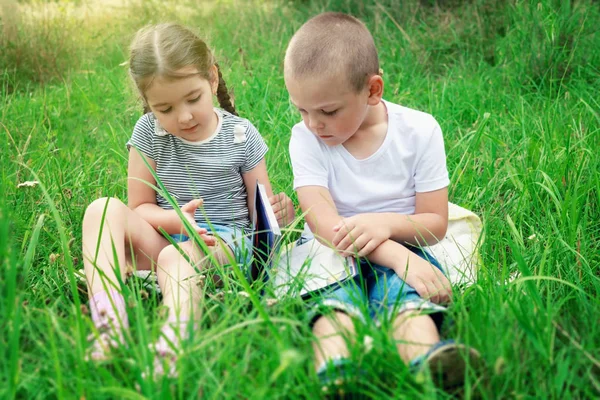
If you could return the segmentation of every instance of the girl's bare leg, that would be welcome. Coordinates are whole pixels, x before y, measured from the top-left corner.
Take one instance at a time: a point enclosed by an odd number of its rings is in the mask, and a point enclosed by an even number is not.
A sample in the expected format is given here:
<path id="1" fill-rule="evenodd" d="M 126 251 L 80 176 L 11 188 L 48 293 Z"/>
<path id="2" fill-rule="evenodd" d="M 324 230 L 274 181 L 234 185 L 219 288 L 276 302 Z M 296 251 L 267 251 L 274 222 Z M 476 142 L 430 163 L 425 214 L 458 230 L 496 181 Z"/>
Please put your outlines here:
<path id="1" fill-rule="evenodd" d="M 169 243 L 154 228 L 119 200 L 112 198 L 101 198 L 91 203 L 86 210 L 83 221 L 82 244 L 83 263 L 89 291 L 92 320 L 100 332 L 90 354 L 91 359 L 104 359 L 110 347 L 115 347 L 122 338 L 122 329 L 128 326 L 124 300 L 120 290 L 119 280 L 124 281 L 127 265 L 134 263 L 138 269 L 151 269 L 152 260 L 156 260 L 161 249 Z"/>
<path id="2" fill-rule="evenodd" d="M 187 330 L 187 325 L 190 319 L 199 320 L 201 313 L 201 306 L 203 279 L 199 272 L 204 270 L 211 265 L 210 258 L 191 241 L 178 244 L 180 248 L 189 258 L 191 263 L 185 258 L 175 246 L 169 246 L 163 249 L 158 257 L 157 273 L 159 285 L 163 294 L 163 303 L 169 310 L 168 318 L 162 330 L 163 335 L 177 347 L 178 342 L 175 330 L 179 330 L 179 336 L 184 337 Z M 215 261 L 220 265 L 224 265 L 233 254 L 228 247 L 218 244 L 209 248 Z"/>
<path id="3" fill-rule="evenodd" d="M 180 340 L 187 337 L 189 320 L 198 321 L 201 315 L 201 302 L 203 291 L 203 278 L 199 272 L 204 270 L 211 265 L 209 257 L 191 241 L 178 244 L 180 248 L 189 258 L 191 263 L 185 258 L 175 246 L 169 245 L 161 251 L 157 263 L 157 272 L 158 282 L 163 294 L 163 303 L 168 309 L 169 314 L 166 322 L 161 329 L 161 337 L 154 347 L 161 357 L 170 356 L 175 357 L 174 349 L 179 347 Z M 227 263 L 232 254 L 231 250 L 225 246 L 218 244 L 209 248 L 216 262 L 221 265 Z M 155 364 L 155 373 L 162 374 L 162 365 Z M 174 374 L 174 365 L 170 364 L 168 374 Z"/>

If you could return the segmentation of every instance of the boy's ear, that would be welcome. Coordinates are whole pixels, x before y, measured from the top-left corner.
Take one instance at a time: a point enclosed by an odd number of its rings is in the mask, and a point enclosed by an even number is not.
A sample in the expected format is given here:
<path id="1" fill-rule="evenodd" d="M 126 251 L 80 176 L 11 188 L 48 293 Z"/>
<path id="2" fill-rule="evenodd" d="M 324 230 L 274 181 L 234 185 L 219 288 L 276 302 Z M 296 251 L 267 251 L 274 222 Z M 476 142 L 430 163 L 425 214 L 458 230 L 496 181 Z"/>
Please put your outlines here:
<path id="1" fill-rule="evenodd" d="M 382 77 L 379 75 L 373 75 L 368 79 L 367 87 L 369 92 L 368 103 L 370 105 L 377 105 L 381 100 L 383 95 L 384 83 Z"/>

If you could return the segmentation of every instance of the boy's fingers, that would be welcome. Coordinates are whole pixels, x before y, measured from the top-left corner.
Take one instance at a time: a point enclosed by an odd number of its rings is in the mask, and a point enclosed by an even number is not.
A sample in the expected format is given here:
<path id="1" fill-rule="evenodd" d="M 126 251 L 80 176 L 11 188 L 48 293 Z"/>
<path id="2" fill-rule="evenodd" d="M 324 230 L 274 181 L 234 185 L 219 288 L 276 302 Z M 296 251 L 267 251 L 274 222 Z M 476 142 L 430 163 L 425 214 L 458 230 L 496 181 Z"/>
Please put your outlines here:
<path id="1" fill-rule="evenodd" d="M 435 284 L 434 282 L 430 282 L 426 285 L 428 286 L 429 298 L 430 301 L 436 304 L 439 304 L 440 300 L 440 296 L 439 289 Z"/>
<path id="2" fill-rule="evenodd" d="M 376 247 L 375 243 L 372 239 L 358 252 L 358 256 L 361 257 L 365 257 L 371 253 Z"/>

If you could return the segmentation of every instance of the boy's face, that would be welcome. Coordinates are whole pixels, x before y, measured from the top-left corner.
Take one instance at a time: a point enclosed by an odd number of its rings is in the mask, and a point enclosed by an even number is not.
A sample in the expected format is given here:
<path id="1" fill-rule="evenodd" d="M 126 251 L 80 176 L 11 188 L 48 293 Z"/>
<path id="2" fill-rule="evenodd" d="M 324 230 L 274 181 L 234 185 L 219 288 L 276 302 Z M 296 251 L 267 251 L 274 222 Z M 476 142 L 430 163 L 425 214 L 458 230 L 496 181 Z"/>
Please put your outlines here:
<path id="1" fill-rule="evenodd" d="M 368 107 L 369 92 L 367 87 L 359 93 L 354 90 L 343 76 L 339 76 L 327 78 L 321 77 L 296 79 L 287 75 L 285 80 L 291 102 L 295 105 L 301 114 L 305 125 L 321 140 L 328 146 L 333 146 L 342 144 L 352 137 L 360 128 L 367 115 Z"/>

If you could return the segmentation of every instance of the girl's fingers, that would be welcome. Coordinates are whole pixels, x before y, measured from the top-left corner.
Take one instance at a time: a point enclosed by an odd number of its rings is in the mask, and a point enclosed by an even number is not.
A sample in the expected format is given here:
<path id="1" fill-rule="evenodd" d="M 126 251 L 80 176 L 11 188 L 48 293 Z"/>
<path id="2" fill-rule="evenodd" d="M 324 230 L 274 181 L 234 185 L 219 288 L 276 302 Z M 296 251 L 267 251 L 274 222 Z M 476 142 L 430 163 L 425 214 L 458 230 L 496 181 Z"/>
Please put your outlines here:
<path id="1" fill-rule="evenodd" d="M 216 240 L 213 235 L 203 234 L 201 235 L 200 235 L 203 241 L 204 241 L 207 246 L 213 246 L 216 244 Z"/>
<path id="2" fill-rule="evenodd" d="M 181 210 L 184 212 L 192 213 L 199 207 L 203 204 L 203 199 L 193 199 L 181 207 Z"/>

